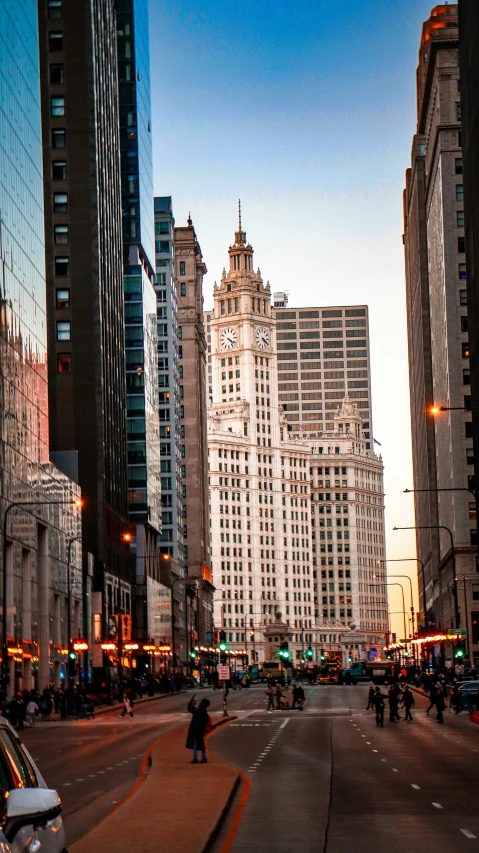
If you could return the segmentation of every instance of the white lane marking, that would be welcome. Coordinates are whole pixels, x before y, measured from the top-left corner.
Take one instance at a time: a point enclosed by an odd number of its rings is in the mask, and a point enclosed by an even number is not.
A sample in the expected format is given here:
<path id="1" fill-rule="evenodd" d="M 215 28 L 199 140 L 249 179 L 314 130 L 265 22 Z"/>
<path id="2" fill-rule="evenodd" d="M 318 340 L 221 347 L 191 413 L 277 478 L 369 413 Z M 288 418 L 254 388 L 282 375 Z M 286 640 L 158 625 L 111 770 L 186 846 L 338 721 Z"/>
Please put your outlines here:
<path id="1" fill-rule="evenodd" d="M 103 774 L 106 772 L 102 770 L 100 770 L 96 772 L 98 772 L 98 774 Z"/>
<path id="2" fill-rule="evenodd" d="M 88 774 L 88 777 L 91 778 L 95 778 L 96 774 Z"/>
<path id="3" fill-rule="evenodd" d="M 376 749 L 371 750 L 374 752 L 372 753 L 378 753 L 378 750 Z"/>
<path id="4" fill-rule="evenodd" d="M 63 784 L 63 786 L 71 786 L 72 784 L 73 783 L 66 782 L 61 784 Z"/>
<path id="5" fill-rule="evenodd" d="M 440 803 L 432 802 L 432 805 L 437 809 L 443 809 L 443 807 Z"/>
<path id="6" fill-rule="evenodd" d="M 392 768 L 392 771 L 397 773 L 398 772 L 400 771 L 396 768 Z"/>
<path id="7" fill-rule="evenodd" d="M 85 780 L 83 779 L 85 778 L 79 777 L 74 781 L 79 782 L 81 782 Z"/>
<path id="8" fill-rule="evenodd" d="M 280 726 L 280 729 L 284 729 L 287 724 L 289 723 L 290 719 L 291 718 L 286 718 Z"/>
<path id="9" fill-rule="evenodd" d="M 386 761 L 387 763 L 387 759 L 383 758 L 380 760 L 385 763 Z"/>
<path id="10" fill-rule="evenodd" d="M 367 736 L 363 734 L 361 736 L 364 738 Z"/>
<path id="11" fill-rule="evenodd" d="M 110 766 L 106 768 L 108 771 L 114 770 L 114 767 L 112 766 Z"/>
<path id="12" fill-rule="evenodd" d="M 460 830 L 467 838 L 472 839 L 476 839 L 477 835 L 476 837 L 470 830 L 466 829 L 462 829 Z"/>
<path id="13" fill-rule="evenodd" d="M 371 745 L 371 742 L 367 741 L 366 742 L 367 745 Z"/>
<path id="14" fill-rule="evenodd" d="M 412 783 L 411 786 L 412 788 L 416 790 L 420 790 L 420 786 L 416 784 Z"/>

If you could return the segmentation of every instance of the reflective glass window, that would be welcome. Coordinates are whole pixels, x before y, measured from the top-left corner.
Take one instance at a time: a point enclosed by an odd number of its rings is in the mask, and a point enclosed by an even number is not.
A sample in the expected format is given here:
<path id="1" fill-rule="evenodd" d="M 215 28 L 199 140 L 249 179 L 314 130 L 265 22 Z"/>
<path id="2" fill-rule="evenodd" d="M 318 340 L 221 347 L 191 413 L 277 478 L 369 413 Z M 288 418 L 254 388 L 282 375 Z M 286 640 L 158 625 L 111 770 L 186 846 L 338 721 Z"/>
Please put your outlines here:
<path id="1" fill-rule="evenodd" d="M 63 51 L 63 32 L 55 32 L 51 31 L 48 33 L 49 47 L 49 52 L 59 52 Z"/>
<path id="2" fill-rule="evenodd" d="M 54 261 L 55 267 L 55 276 L 69 276 L 69 257 L 55 257 Z"/>
<path id="3" fill-rule="evenodd" d="M 57 356 L 57 373 L 71 373 L 71 353 L 59 353 Z"/>
<path id="4" fill-rule="evenodd" d="M 56 128 L 52 130 L 52 148 L 57 149 L 62 149 L 66 147 L 66 129 Z"/>
<path id="5" fill-rule="evenodd" d="M 55 85 L 59 85 L 64 84 L 64 64 L 50 64 L 50 84 Z"/>
<path id="6" fill-rule="evenodd" d="M 49 19 L 60 19 L 62 14 L 62 0 L 48 0 L 48 15 Z"/>
<path id="7" fill-rule="evenodd" d="M 69 240 L 69 225 L 54 225 L 54 241 L 56 245 L 63 245 L 68 244 Z"/>
<path id="8" fill-rule="evenodd" d="M 185 263 L 186 262 L 182 261 L 180 263 L 180 275 L 185 275 Z"/>
<path id="9" fill-rule="evenodd" d="M 65 309 L 70 307 L 70 290 L 65 288 L 63 289 L 56 289 L 56 305 L 57 309 Z"/>
<path id="10" fill-rule="evenodd" d="M 63 160 L 59 161 L 52 161 L 52 176 L 53 180 L 66 180 L 67 176 L 67 165 L 66 161 Z"/>
<path id="11" fill-rule="evenodd" d="M 66 213 L 68 209 L 68 197 L 67 193 L 53 193 L 53 205 L 55 213 Z"/>
<path id="12" fill-rule="evenodd" d="M 71 332 L 71 323 L 66 321 L 57 322 L 56 327 L 57 325 L 57 340 L 61 341 L 64 340 L 70 340 Z"/>
<path id="13" fill-rule="evenodd" d="M 65 112 L 65 98 L 62 96 L 56 96 L 51 98 L 51 116 L 53 117 L 64 116 Z"/>

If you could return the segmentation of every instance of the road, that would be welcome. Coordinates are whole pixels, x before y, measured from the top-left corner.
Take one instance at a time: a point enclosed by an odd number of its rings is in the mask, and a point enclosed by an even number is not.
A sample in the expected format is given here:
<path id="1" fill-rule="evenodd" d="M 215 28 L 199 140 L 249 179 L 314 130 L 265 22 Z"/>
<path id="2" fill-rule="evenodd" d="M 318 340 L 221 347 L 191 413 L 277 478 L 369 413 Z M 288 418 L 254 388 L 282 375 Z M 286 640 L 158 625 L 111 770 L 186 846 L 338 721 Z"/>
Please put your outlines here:
<path id="1" fill-rule="evenodd" d="M 38 724 L 34 730 L 27 729 L 19 733 L 38 765 L 48 785 L 58 790 L 62 798 L 67 839 L 70 846 L 108 813 L 127 795 L 138 780 L 144 755 L 156 739 L 174 728 L 189 722 L 190 716 L 187 712 L 186 707 L 192 691 L 135 705 L 133 720 L 128 717 L 119 719 L 117 711 L 98 716 L 94 720 L 68 721 L 53 720 Z M 254 695 L 252 690 L 230 692 L 229 707 L 231 714 L 238 708 L 242 714 L 259 699 Z M 220 691 L 202 690 L 197 696 L 210 698 L 212 718 L 222 713 L 222 695 Z M 191 755 L 185 751 L 185 761 L 189 761 Z"/>
<path id="2" fill-rule="evenodd" d="M 266 714 L 260 694 L 254 711 L 216 732 L 210 740 L 210 747 L 220 759 L 230 762 L 244 772 L 252 785 L 249 797 L 230 853 L 248 853 L 252 851 L 318 853 L 414 853 L 431 849 L 457 851 L 479 851 L 479 811 L 476 804 L 479 778 L 479 727 L 472 724 L 466 716 L 455 717 L 447 710 L 444 727 L 436 724 L 435 715 L 425 716 L 426 700 L 417 695 L 413 722 L 388 723 L 377 729 L 374 715 L 366 710 L 366 687 L 325 686 L 308 688 L 305 712 L 282 711 Z M 232 833 L 227 826 L 216 844 L 215 853 L 228 849 Z"/>

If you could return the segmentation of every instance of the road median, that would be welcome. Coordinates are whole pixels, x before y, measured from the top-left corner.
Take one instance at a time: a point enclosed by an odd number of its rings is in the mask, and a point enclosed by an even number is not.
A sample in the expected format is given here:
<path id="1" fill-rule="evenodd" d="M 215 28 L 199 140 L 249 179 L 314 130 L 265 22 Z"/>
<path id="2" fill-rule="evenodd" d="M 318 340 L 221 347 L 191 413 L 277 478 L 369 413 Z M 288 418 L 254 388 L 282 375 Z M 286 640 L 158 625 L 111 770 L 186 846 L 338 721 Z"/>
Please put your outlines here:
<path id="1" fill-rule="evenodd" d="M 129 853 L 133 850 L 139 850 L 143 853 L 157 853 L 158 849 L 173 850 L 183 853 L 202 853 L 209 850 L 241 780 L 237 770 L 210 756 L 208 764 L 191 764 L 191 753 L 185 749 L 187 727 L 183 726 L 161 737 L 146 756 L 138 782 L 126 800 L 69 849 L 70 853 L 112 853 Z M 219 720 L 216 726 L 236 718 L 232 717 Z"/>

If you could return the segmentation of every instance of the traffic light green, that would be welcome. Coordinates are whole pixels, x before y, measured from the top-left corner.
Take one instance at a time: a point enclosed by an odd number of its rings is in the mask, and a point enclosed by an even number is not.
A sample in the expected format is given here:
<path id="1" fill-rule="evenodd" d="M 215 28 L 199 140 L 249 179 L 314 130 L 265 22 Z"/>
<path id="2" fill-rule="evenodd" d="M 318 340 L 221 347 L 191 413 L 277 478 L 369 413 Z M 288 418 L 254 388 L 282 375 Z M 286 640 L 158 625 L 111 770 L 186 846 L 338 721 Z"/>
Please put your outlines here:
<path id="1" fill-rule="evenodd" d="M 465 651 L 464 644 L 460 643 L 458 643 L 454 655 L 457 660 L 460 661 L 465 657 Z"/>
<path id="2" fill-rule="evenodd" d="M 76 652 L 73 651 L 69 653 L 69 657 L 71 660 L 75 660 L 77 659 L 77 655 Z"/>
<path id="3" fill-rule="evenodd" d="M 196 651 L 195 650 L 191 650 L 190 653 L 190 657 L 194 660 L 196 659 L 197 655 Z"/>
<path id="4" fill-rule="evenodd" d="M 309 660 L 310 660 L 313 658 L 313 654 L 314 654 L 312 649 L 310 648 L 308 648 L 306 652 L 306 655 Z"/>
<path id="5" fill-rule="evenodd" d="M 219 643 L 219 648 L 222 653 L 226 652 L 227 648 L 226 636 L 226 632 L 222 631 L 220 632 Z"/>
<path id="6" fill-rule="evenodd" d="M 290 656 L 289 648 L 287 642 L 283 642 L 279 650 L 279 657 L 285 662 L 289 660 Z"/>

